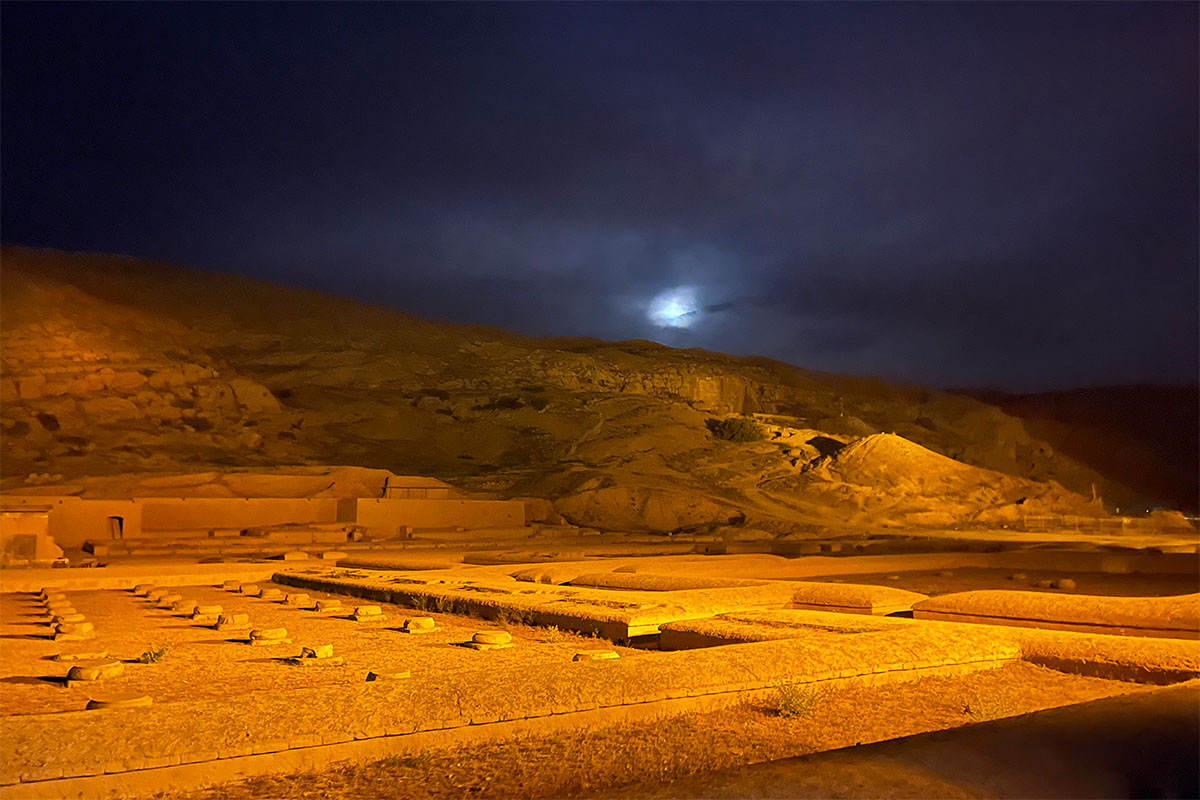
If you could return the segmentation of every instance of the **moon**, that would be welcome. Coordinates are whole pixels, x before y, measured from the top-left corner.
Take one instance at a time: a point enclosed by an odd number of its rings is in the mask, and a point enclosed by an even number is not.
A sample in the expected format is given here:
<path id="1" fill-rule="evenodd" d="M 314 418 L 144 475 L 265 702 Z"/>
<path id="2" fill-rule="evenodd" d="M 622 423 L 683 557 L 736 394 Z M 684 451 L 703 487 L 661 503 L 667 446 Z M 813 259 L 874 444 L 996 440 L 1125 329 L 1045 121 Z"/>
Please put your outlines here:
<path id="1" fill-rule="evenodd" d="M 657 326 L 667 328 L 689 328 L 697 319 L 701 311 L 698 298 L 698 289 L 693 286 L 678 286 L 662 291 L 651 300 L 647 312 L 647 318 Z"/>

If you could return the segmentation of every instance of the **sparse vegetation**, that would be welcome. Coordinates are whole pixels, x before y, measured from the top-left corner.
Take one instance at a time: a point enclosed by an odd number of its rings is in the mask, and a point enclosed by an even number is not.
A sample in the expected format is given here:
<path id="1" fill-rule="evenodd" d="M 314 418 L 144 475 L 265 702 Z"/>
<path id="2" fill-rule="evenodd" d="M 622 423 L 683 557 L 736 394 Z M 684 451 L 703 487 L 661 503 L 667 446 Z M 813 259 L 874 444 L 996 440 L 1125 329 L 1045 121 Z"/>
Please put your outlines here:
<path id="1" fill-rule="evenodd" d="M 158 663 L 165 659 L 166 655 L 170 649 L 168 645 L 160 645 L 152 644 L 138 656 L 137 661 L 141 663 Z"/>
<path id="2" fill-rule="evenodd" d="M 750 442 L 759 441 L 764 438 L 764 433 L 762 428 L 754 419 L 746 417 L 733 417 L 725 419 L 706 419 L 706 424 L 711 433 L 718 439 L 735 442 Z"/>
<path id="3" fill-rule="evenodd" d="M 1022 712 L 1011 697 L 1002 695 L 984 694 L 976 692 L 970 695 L 963 705 L 963 713 L 975 722 L 979 722 L 1013 716 Z"/>
<path id="4" fill-rule="evenodd" d="M 775 687 L 776 695 L 777 712 L 779 716 L 787 719 L 808 718 L 812 716 L 825 698 L 826 690 L 809 684 L 792 682 L 781 684 Z"/>

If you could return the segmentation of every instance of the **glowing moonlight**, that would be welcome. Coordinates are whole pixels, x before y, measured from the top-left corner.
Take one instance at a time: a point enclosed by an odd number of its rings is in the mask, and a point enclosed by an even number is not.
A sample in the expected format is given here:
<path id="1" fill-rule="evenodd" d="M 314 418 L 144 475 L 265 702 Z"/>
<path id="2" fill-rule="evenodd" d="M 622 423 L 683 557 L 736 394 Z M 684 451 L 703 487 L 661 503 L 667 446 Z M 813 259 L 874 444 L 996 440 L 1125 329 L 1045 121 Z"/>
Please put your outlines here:
<path id="1" fill-rule="evenodd" d="M 697 288 L 692 286 L 678 286 L 661 292 L 651 301 L 647 311 L 647 317 L 651 322 L 660 327 L 687 328 L 695 322 L 700 312 Z"/>

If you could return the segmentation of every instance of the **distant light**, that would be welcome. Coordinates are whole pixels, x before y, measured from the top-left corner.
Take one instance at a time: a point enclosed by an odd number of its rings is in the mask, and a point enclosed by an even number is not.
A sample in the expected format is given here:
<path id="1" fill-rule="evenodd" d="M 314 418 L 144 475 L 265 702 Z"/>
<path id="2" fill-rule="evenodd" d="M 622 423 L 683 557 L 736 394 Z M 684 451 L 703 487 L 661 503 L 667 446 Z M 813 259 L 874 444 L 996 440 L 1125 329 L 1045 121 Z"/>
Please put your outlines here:
<path id="1" fill-rule="evenodd" d="M 689 328 L 696 320 L 700 312 L 697 288 L 692 286 L 680 286 L 663 291 L 652 300 L 647 311 L 647 317 L 654 324 L 660 327 L 681 328 Z"/>

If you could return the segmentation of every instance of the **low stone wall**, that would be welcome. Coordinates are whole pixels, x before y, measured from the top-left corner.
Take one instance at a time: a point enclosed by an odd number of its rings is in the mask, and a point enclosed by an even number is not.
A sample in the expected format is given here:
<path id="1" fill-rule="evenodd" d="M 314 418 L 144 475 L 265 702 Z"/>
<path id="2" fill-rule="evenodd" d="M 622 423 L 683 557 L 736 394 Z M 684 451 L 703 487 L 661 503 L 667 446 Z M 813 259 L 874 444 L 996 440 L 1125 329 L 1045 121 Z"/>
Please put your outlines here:
<path id="1" fill-rule="evenodd" d="M 1200 594 L 1172 597 L 1109 597 L 1014 591 L 986 590 L 951 594 L 923 600 L 913 606 L 914 617 L 920 619 L 1036 627 L 1046 629 L 1092 632 L 1131 636 L 1200 638 Z"/>
<path id="2" fill-rule="evenodd" d="M 1200 641 L 1175 638 L 1131 637 L 1098 633 L 1074 632 L 1027 627 L 977 626 L 995 640 L 1019 647 L 1023 659 L 1064 672 L 1114 680 L 1165 685 L 1200 677 Z M 664 650 L 810 637 L 816 632 L 827 631 L 832 635 L 825 640 L 836 643 L 860 633 L 867 639 L 881 631 L 920 628 L 930 635 L 959 631 L 968 626 L 958 622 L 923 621 L 900 618 L 869 617 L 795 610 L 737 612 L 706 619 L 685 620 L 664 624 L 659 646 Z"/>
<path id="3" fill-rule="evenodd" d="M 962 552 L 888 555 L 803 556 L 792 558 L 762 553 L 727 555 L 698 555 L 643 558 L 623 565 L 622 570 L 641 573 L 661 572 L 667 564 L 672 574 L 713 575 L 735 578 L 764 579 L 800 579 L 817 576 L 845 575 L 971 568 L 988 568 L 1022 570 L 1049 569 L 1065 572 L 1124 574 L 1135 573 L 1200 576 L 1200 561 L 1195 554 L 1142 552 L 1128 553 L 1109 553 L 1090 551 L 1059 551 L 1038 549 L 985 553 Z"/>
<path id="4" fill-rule="evenodd" d="M 798 582 L 790 584 L 794 587 L 793 603 L 797 608 L 858 614 L 883 615 L 909 611 L 915 603 L 928 599 L 926 595 L 887 586 L 814 582 Z"/>
<path id="5" fill-rule="evenodd" d="M 196 564 L 118 565 L 101 568 L 81 569 L 26 569 L 5 571 L 0 578 L 0 588 L 4 592 L 37 592 L 44 588 L 52 588 L 67 591 L 106 589 L 131 589 L 137 584 L 152 581 L 158 586 L 178 586 L 216 584 L 229 579 L 251 582 L 268 580 L 281 570 L 278 563 L 217 563 L 213 564 Z"/>
<path id="6" fill-rule="evenodd" d="M 525 505 L 523 501 L 438 499 L 355 498 L 354 502 L 354 523 L 364 526 L 374 535 L 401 538 L 397 530 L 403 527 L 422 528 L 519 528 L 525 526 Z"/>
<path id="7" fill-rule="evenodd" d="M 529 624 L 552 626 L 618 641 L 659 632 L 661 624 L 674 620 L 709 616 L 750 607 L 783 608 L 790 604 L 794 589 L 790 583 L 765 581 L 738 588 L 681 590 L 668 593 L 559 586 L 535 589 L 510 578 L 460 579 L 453 583 L 436 582 L 428 573 L 371 573 L 347 570 L 331 575 L 324 571 L 299 571 L 275 577 L 275 581 L 295 586 L 338 593 L 422 609 L 474 615 L 490 619 L 518 619 Z"/>
<path id="8" fill-rule="evenodd" d="M 697 589 L 736 588 L 764 585 L 764 581 L 659 574 L 608 572 L 581 575 L 570 580 L 570 585 L 609 589 L 668 592 Z"/>

